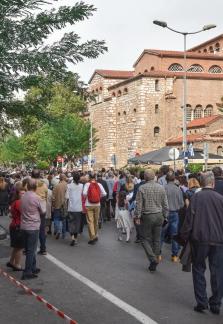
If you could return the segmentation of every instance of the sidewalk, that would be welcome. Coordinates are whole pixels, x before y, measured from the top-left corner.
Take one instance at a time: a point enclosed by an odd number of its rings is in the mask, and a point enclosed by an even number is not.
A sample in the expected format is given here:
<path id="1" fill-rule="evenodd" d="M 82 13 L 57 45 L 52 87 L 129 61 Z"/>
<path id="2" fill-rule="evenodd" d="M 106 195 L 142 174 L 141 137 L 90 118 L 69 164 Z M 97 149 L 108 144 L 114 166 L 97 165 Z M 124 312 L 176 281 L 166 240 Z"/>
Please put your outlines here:
<path id="1" fill-rule="evenodd" d="M 6 239 L 8 231 L 8 227 L 9 227 L 10 220 L 8 216 L 0 216 L 0 240 L 2 240 Z"/>

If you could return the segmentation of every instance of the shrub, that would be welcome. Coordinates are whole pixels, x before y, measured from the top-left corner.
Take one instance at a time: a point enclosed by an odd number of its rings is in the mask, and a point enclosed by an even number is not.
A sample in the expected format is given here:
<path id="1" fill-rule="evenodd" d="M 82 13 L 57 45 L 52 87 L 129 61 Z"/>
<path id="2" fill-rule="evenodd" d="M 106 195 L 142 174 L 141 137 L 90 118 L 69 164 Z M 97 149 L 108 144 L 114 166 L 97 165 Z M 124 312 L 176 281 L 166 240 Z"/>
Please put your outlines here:
<path id="1" fill-rule="evenodd" d="M 39 160 L 41 161 L 37 161 L 36 167 L 41 170 L 45 170 L 49 168 L 49 163 L 47 161 L 43 161 Z"/>

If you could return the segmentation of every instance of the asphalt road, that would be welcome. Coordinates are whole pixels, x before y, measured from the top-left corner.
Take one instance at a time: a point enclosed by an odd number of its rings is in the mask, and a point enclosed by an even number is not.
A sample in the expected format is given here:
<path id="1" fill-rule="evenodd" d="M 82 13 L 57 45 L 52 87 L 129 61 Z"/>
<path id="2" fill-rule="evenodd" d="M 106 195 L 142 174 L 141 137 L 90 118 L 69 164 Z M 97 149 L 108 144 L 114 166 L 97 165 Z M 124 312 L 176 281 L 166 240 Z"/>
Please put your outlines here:
<path id="1" fill-rule="evenodd" d="M 149 273 L 147 269 L 148 265 L 144 252 L 140 245 L 134 243 L 134 234 L 131 243 L 119 242 L 116 238 L 115 223 L 105 223 L 100 233 L 99 242 L 94 247 L 87 244 L 88 238 L 86 229 L 80 240 L 78 246 L 70 247 L 68 233 L 66 239 L 57 241 L 52 237 L 48 237 L 47 244 L 49 255 L 51 255 L 68 267 L 114 295 L 126 303 L 132 306 L 159 324 L 223 324 L 223 315 L 217 316 L 213 315 L 208 312 L 204 314 L 198 314 L 193 311 L 194 299 L 191 274 L 182 272 L 180 264 L 173 264 L 170 260 L 169 245 L 164 250 L 164 258 L 155 274 Z M 80 324 L 135 324 L 140 323 L 137 319 L 128 313 L 128 309 L 124 310 L 114 304 L 103 296 L 87 286 L 87 282 L 81 281 L 43 256 L 38 256 L 38 264 L 42 270 L 38 279 L 28 281 L 24 283 Z M 12 283 L 0 275 L 0 324 L 14 324 L 61 323 L 65 322 L 33 297 L 28 295 L 20 288 L 15 287 Z M 0 265 L 2 269 L 6 270 L 5 263 L 7 262 L 10 251 L 9 247 L 9 240 L 0 241 Z M 8 219 L 0 217 L 0 224 L 7 226 Z M 13 272 L 7 269 L 12 275 L 20 280 L 21 274 Z M 149 319 L 144 323 L 149 324 Z"/>

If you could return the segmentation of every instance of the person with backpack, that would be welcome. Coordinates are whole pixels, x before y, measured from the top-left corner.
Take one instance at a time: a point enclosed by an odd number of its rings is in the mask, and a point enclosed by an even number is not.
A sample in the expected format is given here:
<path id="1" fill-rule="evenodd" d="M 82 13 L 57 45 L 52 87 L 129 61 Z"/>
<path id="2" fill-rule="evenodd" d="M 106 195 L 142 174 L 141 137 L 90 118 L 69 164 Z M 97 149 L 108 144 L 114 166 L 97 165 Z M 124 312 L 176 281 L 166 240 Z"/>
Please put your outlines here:
<path id="1" fill-rule="evenodd" d="M 100 203 L 101 197 L 106 196 L 106 193 L 102 185 L 96 181 L 96 177 L 94 173 L 90 173 L 89 176 L 89 182 L 85 184 L 83 191 L 83 196 L 87 198 L 85 203 L 87 211 L 87 220 L 89 236 L 90 240 L 89 240 L 88 244 L 93 245 L 98 241 L 98 235 L 97 237 L 98 227 L 98 223 L 100 211 Z"/>

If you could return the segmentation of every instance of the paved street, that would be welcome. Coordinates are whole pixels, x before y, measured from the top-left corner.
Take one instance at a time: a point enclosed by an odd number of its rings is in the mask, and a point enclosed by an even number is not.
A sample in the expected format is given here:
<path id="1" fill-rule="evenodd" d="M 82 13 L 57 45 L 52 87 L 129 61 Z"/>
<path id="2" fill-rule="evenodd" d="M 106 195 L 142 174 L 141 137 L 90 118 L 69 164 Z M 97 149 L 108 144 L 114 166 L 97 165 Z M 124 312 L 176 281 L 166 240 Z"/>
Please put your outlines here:
<path id="1" fill-rule="evenodd" d="M 209 313 L 203 314 L 196 314 L 192 309 L 195 303 L 193 293 L 191 274 L 181 272 L 181 265 L 171 263 L 168 245 L 164 252 L 164 259 L 155 274 L 150 274 L 147 269 L 147 261 L 141 246 L 133 243 L 117 242 L 114 222 L 106 223 L 100 233 L 100 238 L 97 246 L 88 246 L 87 241 L 87 231 L 81 236 L 79 245 L 75 247 L 70 247 L 68 239 L 56 241 L 54 238 L 48 237 L 48 252 L 62 263 L 106 290 L 143 313 L 157 323 L 164 324 L 223 324 L 223 319 L 222 315 L 218 317 Z M 38 279 L 24 282 L 25 284 L 80 324 L 91 324 L 95 323 L 106 324 L 136 324 L 140 322 L 131 315 L 94 291 L 82 282 L 57 266 L 44 256 L 39 256 L 38 262 L 42 270 Z M 1 306 L 0 319 L 0 324 L 13 324 L 62 323 L 65 322 L 50 311 L 33 297 L 25 294 L 21 289 L 16 287 L 4 277 L 0 275 L 0 302 Z M 6 269 L 5 265 L 9 251 L 9 240 L 0 241 L 0 264 L 2 268 Z M 0 224 L 7 225 L 7 219 L 0 217 Z M 19 279 L 21 274 L 10 272 L 14 276 Z"/>

